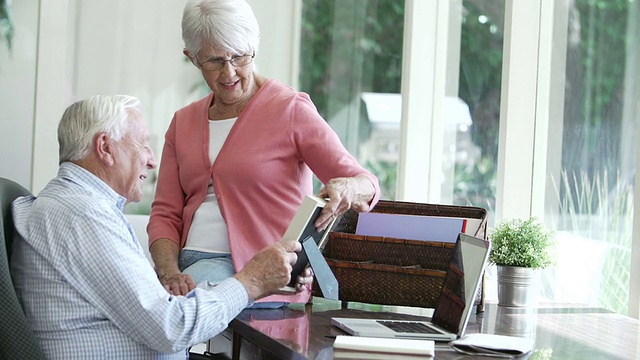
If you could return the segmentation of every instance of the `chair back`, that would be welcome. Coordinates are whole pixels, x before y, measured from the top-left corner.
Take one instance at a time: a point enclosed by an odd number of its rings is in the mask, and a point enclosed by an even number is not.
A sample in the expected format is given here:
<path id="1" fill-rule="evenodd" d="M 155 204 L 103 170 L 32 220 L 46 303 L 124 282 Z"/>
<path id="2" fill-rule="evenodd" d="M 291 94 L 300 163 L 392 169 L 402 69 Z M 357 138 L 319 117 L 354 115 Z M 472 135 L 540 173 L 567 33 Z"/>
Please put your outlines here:
<path id="1" fill-rule="evenodd" d="M 15 291 L 10 273 L 9 261 L 11 256 L 13 241 L 15 235 L 11 210 L 11 204 L 17 197 L 31 194 L 28 190 L 13 181 L 0 177 L 0 281 L 1 290 L 0 297 L 0 307 L 2 315 L 0 329 L 0 359 L 43 359 L 44 355 L 28 322 Z"/>

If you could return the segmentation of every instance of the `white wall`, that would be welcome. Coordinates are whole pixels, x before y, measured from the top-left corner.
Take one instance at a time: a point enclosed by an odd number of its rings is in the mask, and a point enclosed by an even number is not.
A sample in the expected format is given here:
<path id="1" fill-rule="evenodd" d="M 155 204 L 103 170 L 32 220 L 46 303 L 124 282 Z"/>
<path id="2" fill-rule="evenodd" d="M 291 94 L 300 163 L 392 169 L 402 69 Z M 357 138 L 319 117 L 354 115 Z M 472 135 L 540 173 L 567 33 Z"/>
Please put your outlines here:
<path id="1" fill-rule="evenodd" d="M 294 87 L 298 85 L 300 37 L 300 23 L 302 0 L 248 0 L 253 9 L 260 26 L 261 35 L 260 52 L 256 60 L 259 72 L 268 77 L 280 80 Z"/>
<path id="2" fill-rule="evenodd" d="M 136 96 L 142 101 L 146 118 L 149 123 L 152 136 L 152 146 L 158 157 L 163 143 L 163 135 L 175 110 L 176 110 L 201 96 L 191 91 L 201 80 L 200 73 L 190 62 L 185 61 L 180 26 L 183 6 L 186 0 L 161 0 L 162 6 L 157 6 L 158 0 L 112 0 L 107 2 L 95 1 L 83 1 L 78 9 L 74 63 L 73 86 L 75 98 L 82 98 L 96 94 L 114 94 L 121 93 Z"/>
<path id="3" fill-rule="evenodd" d="M 42 0 L 40 4 L 38 24 L 38 35 L 36 67 L 36 83 L 33 142 L 33 151 L 31 189 L 36 194 L 57 171 L 58 149 L 57 140 L 55 135 L 57 131 L 57 123 L 65 108 L 71 101 L 72 94 L 71 81 L 72 62 L 74 54 L 72 36 L 74 25 L 73 19 L 75 0 Z"/>
<path id="4" fill-rule="evenodd" d="M 26 187 L 30 186 L 31 175 L 32 171 L 31 166 L 33 139 L 34 96 L 35 92 L 37 33 L 39 1 L 17 1 L 12 3 L 15 28 L 12 51 L 7 50 L 6 42 L 0 41 L 0 177 L 10 178 Z"/>
<path id="5" fill-rule="evenodd" d="M 145 115 L 150 126 L 154 151 L 160 156 L 164 133 L 175 110 L 200 97 L 202 93 L 191 91 L 202 82 L 200 72 L 183 58 L 180 23 L 185 0 L 112 0 L 108 1 L 42 0 L 11 2 L 16 24 L 14 51 L 10 56 L 4 44 L 0 44 L 0 108 L 3 112 L 3 120 L 0 124 L 0 176 L 12 178 L 36 193 L 57 173 L 58 150 L 56 134 L 57 123 L 65 108 L 75 100 L 97 94 L 129 94 L 140 98 L 145 107 Z M 270 1 L 250 0 L 261 27 L 261 49 L 256 63 L 261 73 L 295 86 L 297 81 L 300 0 L 278 0 Z"/>

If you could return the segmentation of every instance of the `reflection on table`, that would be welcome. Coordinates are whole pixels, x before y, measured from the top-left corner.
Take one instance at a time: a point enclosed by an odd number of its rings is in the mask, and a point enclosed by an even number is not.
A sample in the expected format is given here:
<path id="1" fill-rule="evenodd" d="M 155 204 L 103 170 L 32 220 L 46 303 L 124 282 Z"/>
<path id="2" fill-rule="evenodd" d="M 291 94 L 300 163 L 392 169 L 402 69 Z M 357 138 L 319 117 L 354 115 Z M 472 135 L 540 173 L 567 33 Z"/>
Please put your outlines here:
<path id="1" fill-rule="evenodd" d="M 498 306 L 494 304 L 486 304 L 484 313 L 472 313 L 465 333 L 487 333 L 525 337 L 535 339 L 535 350 L 527 359 L 639 359 L 640 324 L 638 320 L 602 309 L 566 304 L 543 304 L 534 308 L 511 308 Z M 313 304 L 293 304 L 283 309 L 271 310 L 264 309 L 246 310 L 231 323 L 230 328 L 233 333 L 233 358 L 241 359 L 333 359 L 332 343 L 336 335 L 345 335 L 343 331 L 330 325 L 331 317 L 346 317 L 425 320 L 431 316 L 432 309 L 352 303 L 344 303 L 314 297 Z M 436 359 L 473 359 L 474 357 L 456 353 L 445 343 L 436 343 Z"/>

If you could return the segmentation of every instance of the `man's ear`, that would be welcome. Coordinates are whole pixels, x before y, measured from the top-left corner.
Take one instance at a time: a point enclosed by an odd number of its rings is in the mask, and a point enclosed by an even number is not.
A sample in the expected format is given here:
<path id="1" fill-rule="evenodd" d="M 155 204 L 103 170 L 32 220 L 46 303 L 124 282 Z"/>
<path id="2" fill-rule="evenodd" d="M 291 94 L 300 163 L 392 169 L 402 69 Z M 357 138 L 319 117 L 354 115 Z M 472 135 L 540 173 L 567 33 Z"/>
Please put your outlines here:
<path id="1" fill-rule="evenodd" d="M 108 166 L 112 166 L 114 163 L 114 145 L 112 140 L 108 134 L 104 133 L 99 133 L 96 137 L 94 141 L 94 146 L 97 158 L 103 163 Z"/>

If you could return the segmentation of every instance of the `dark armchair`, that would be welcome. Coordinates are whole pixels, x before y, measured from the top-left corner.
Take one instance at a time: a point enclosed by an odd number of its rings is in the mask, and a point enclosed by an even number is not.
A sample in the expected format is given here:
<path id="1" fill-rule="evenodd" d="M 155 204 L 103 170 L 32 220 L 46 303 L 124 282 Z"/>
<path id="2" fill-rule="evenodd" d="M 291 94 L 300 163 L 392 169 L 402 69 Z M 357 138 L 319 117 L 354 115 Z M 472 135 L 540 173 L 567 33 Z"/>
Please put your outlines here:
<path id="1" fill-rule="evenodd" d="M 10 274 L 9 264 L 14 235 L 14 231 L 11 210 L 11 202 L 18 197 L 31 194 L 28 190 L 13 181 L 0 177 L 0 240 L 2 244 L 0 254 L 0 282 L 2 289 L 0 296 L 0 307 L 2 315 L 0 329 L 0 359 L 43 359 L 44 355 L 26 318 L 15 292 Z"/>

